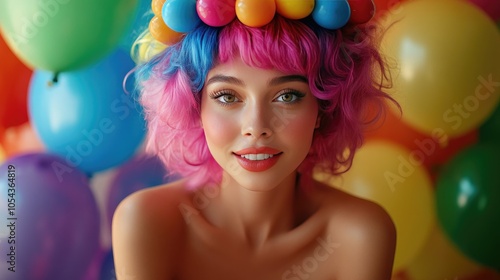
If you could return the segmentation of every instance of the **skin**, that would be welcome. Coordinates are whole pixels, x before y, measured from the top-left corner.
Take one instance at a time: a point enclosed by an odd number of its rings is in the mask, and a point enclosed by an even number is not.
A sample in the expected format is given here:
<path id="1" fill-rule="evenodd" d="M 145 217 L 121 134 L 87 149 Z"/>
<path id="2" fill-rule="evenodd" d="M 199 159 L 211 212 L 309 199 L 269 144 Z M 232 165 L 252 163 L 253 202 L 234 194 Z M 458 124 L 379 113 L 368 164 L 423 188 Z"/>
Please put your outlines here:
<path id="1" fill-rule="evenodd" d="M 298 179 L 296 169 L 307 155 L 316 129 L 320 124 L 317 101 L 310 91 L 307 82 L 301 77 L 288 75 L 275 70 L 266 70 L 249 67 L 237 58 L 233 62 L 219 65 L 210 71 L 202 94 L 201 121 L 211 153 L 224 170 L 220 186 L 205 186 L 195 191 L 187 191 L 182 181 L 139 191 L 129 196 L 118 206 L 113 219 L 112 237 L 116 271 L 118 280 L 141 279 L 283 279 L 386 280 L 391 278 L 396 236 L 394 225 L 387 213 L 375 203 L 360 199 L 319 183 Z M 237 152 L 244 148 L 268 146 L 279 152 L 278 160 L 272 167 L 258 172 L 246 170 L 239 162 Z"/>

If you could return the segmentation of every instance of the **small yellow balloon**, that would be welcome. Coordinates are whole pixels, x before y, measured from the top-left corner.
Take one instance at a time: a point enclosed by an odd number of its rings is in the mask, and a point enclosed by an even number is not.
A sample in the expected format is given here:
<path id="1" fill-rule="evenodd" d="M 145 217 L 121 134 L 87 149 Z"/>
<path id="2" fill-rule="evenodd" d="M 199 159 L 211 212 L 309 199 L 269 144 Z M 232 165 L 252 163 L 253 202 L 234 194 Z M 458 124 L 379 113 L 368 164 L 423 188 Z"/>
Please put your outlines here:
<path id="1" fill-rule="evenodd" d="M 358 151 L 354 159 L 351 169 L 346 173 L 340 176 L 332 176 L 327 174 L 316 172 L 314 178 L 348 193 L 377 203 L 383 207 L 391 217 L 396 227 L 397 233 L 397 240 L 394 264 L 394 271 L 401 269 L 410 263 L 420 251 L 427 239 L 436 220 L 435 216 L 434 197 L 431 180 L 426 170 L 410 151 L 389 142 L 377 141 L 368 141 Z"/>
<path id="2" fill-rule="evenodd" d="M 445 132 L 449 136 L 459 136 L 471 131 L 481 125 L 492 113 L 500 98 L 498 83 L 500 82 L 500 34 L 494 23 L 485 13 L 466 1 L 448 0 L 436 1 L 432 0 L 404 1 L 396 12 L 389 13 L 382 25 L 387 28 L 381 43 L 381 51 L 398 66 L 391 70 L 394 84 L 391 92 L 402 106 L 403 112 L 402 120 L 424 133 L 431 134 L 437 131 Z"/>
<path id="3" fill-rule="evenodd" d="M 467 257 L 453 244 L 442 230 L 438 224 L 432 230 L 429 238 L 420 252 L 414 260 L 406 268 L 406 272 L 410 279 L 461 279 L 470 275 L 477 273 L 483 269 L 483 267 Z"/>
<path id="4" fill-rule="evenodd" d="M 276 5 L 277 13 L 284 17 L 291 19 L 301 19 L 306 17 L 312 13 L 315 4 L 315 0 L 276 0 Z"/>

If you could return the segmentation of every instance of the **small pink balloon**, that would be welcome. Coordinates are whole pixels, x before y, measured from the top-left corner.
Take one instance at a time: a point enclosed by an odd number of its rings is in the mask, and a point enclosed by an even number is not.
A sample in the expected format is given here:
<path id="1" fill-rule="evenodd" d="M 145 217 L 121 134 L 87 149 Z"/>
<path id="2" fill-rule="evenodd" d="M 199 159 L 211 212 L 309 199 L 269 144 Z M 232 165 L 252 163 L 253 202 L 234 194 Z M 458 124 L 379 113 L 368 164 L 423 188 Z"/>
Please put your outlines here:
<path id="1" fill-rule="evenodd" d="M 235 4 L 235 0 L 198 0 L 196 6 L 198 15 L 203 22 L 210 26 L 218 27 L 223 26 L 228 24 L 236 17 Z"/>
<path id="2" fill-rule="evenodd" d="M 500 20 L 500 1 L 498 0 L 470 0 L 468 1 L 478 7 L 486 13 L 495 22 Z"/>

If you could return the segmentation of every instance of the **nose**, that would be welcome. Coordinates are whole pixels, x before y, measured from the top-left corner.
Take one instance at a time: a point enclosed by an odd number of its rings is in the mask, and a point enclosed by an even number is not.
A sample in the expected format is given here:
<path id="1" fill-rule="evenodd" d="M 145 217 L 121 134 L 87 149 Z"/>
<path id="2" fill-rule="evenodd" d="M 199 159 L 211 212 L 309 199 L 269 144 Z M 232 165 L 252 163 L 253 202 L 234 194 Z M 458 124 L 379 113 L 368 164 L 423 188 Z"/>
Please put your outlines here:
<path id="1" fill-rule="evenodd" d="M 270 137 L 273 133 L 273 131 L 270 120 L 270 109 L 267 109 L 264 105 L 248 104 L 245 107 L 242 117 L 242 135 L 248 137 L 256 138 L 265 137 Z"/>

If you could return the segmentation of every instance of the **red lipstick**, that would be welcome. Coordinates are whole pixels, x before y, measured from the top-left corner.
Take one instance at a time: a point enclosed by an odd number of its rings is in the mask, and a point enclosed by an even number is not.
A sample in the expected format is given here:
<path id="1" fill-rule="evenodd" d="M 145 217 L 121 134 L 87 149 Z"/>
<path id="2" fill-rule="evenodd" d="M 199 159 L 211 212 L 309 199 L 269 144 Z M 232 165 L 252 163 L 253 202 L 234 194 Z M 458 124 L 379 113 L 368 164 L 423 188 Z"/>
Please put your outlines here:
<path id="1" fill-rule="evenodd" d="M 239 164 L 245 169 L 252 172 L 261 172 L 269 169 L 276 164 L 282 152 L 278 150 L 272 148 L 266 147 L 251 147 L 234 152 Z"/>

